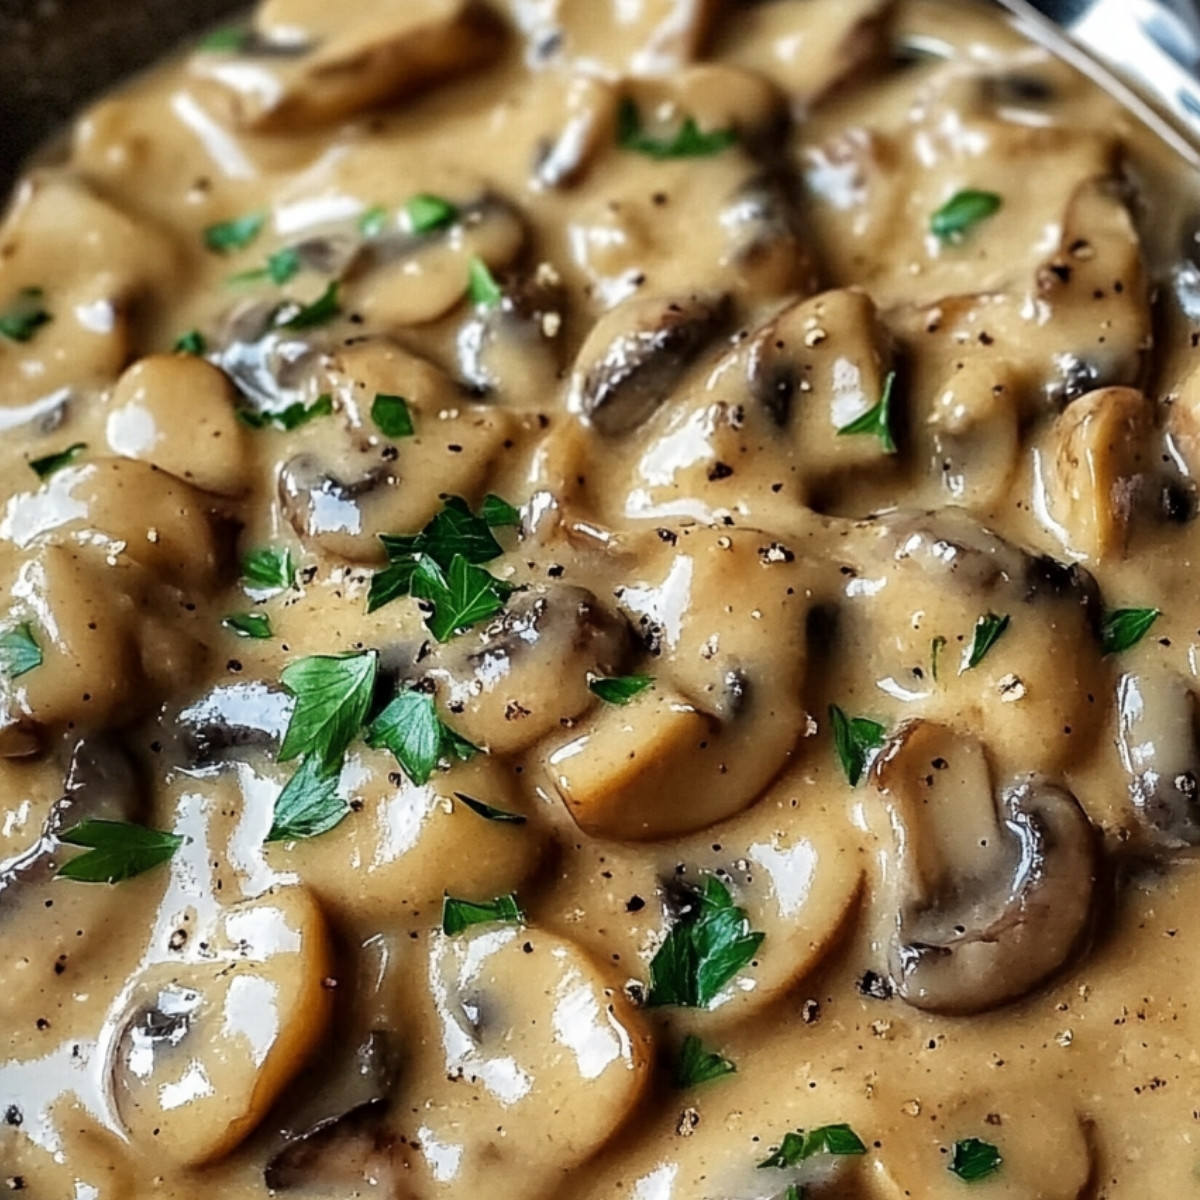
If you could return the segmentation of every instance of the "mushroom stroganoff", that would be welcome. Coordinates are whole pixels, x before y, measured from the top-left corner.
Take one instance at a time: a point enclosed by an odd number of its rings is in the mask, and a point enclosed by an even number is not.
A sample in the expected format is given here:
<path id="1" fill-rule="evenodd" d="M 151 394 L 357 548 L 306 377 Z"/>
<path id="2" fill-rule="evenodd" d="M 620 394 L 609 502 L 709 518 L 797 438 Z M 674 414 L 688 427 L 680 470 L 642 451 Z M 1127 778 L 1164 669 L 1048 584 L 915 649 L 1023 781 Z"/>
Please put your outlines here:
<path id="1" fill-rule="evenodd" d="M 979 1195 L 1056 1200 L 1200 1195 L 1200 1010 L 1190 992 L 1200 949 L 1200 747 L 1197 742 L 1200 263 L 1187 173 L 1111 100 L 981 5 L 915 0 L 265 0 L 256 13 L 91 107 L 19 184 L 0 241 L 0 1180 L 35 1200 L 370 1197 L 392 1200 L 892 1200 Z"/>

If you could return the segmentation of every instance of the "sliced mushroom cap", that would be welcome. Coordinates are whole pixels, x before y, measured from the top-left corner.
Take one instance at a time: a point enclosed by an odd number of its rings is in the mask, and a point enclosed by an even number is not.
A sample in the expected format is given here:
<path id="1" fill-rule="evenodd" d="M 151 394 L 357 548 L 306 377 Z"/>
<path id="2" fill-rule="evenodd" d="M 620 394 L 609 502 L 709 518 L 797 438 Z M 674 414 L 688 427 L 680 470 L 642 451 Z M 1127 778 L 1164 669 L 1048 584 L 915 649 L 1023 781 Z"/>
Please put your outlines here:
<path id="1" fill-rule="evenodd" d="M 208 955 L 183 964 L 165 963 L 145 969 L 110 1029 L 110 1068 L 113 1101 L 126 1135 L 146 1152 L 183 1166 L 199 1166 L 227 1155 L 257 1126 L 317 1043 L 329 1018 L 331 1000 L 324 984 L 331 971 L 329 940 L 320 911 L 304 889 L 293 886 L 228 909 L 207 941 Z"/>
<path id="2" fill-rule="evenodd" d="M 592 164 L 611 146 L 616 134 L 619 95 L 616 86 L 589 74 L 572 75 L 564 84 L 548 76 L 559 89 L 556 93 L 563 109 L 562 126 L 540 146 L 534 176 L 537 186 L 548 189 L 570 187 L 580 182 Z"/>
<path id="3" fill-rule="evenodd" d="M 192 60 L 192 74 L 217 86 L 214 97 L 238 126 L 255 131 L 289 132 L 335 121 L 390 99 L 410 95 L 455 78 L 493 60 L 503 50 L 505 29 L 490 6 L 476 0 L 365 0 L 346 14 L 316 0 L 269 0 L 256 15 L 257 40 L 230 56 L 206 54 Z"/>
<path id="4" fill-rule="evenodd" d="M 1195 698 L 1183 679 L 1167 674 L 1127 673 L 1120 677 L 1117 689 L 1117 748 L 1129 781 L 1129 797 L 1142 830 L 1159 849 L 1180 850 L 1200 845 L 1200 745 L 1197 738 Z"/>
<path id="5" fill-rule="evenodd" d="M 266 412 L 280 411 L 294 404 L 311 404 L 320 394 L 315 375 L 324 360 L 327 345 L 318 331 L 301 334 L 274 326 L 274 305 L 254 303 L 236 308 L 227 319 L 212 358 L 253 408 Z"/>
<path id="6" fill-rule="evenodd" d="M 579 587 L 560 585 L 533 589 L 514 596 L 503 614 L 486 627 L 435 647 L 416 667 L 435 686 L 441 709 L 451 715 L 456 731 L 493 754 L 506 755 L 526 749 L 595 703 L 588 686 L 590 677 L 619 675 L 631 657 L 633 638 L 624 618 L 605 609 L 591 592 Z"/>
<path id="7" fill-rule="evenodd" d="M 247 749 L 277 747 L 284 735 L 293 705 L 291 698 L 280 688 L 260 680 L 217 686 L 201 699 L 183 710 L 178 717 L 178 726 L 184 750 L 193 765 L 205 765 L 230 752 L 243 752 Z"/>
<path id="8" fill-rule="evenodd" d="M 1023 779 L 995 794 L 985 752 L 979 743 L 928 721 L 907 722 L 890 738 L 870 772 L 896 838 L 891 860 L 898 908 L 889 964 L 897 994 L 917 1008 L 940 1013 L 964 1014 L 988 1011 L 1027 994 L 1060 968 L 1080 944 L 1089 924 L 1097 867 L 1094 831 L 1075 799 L 1063 789 L 1034 778 Z"/>
<path id="9" fill-rule="evenodd" d="M 1156 500 L 1151 478 L 1160 457 L 1150 440 L 1154 435 L 1154 404 L 1136 389 L 1114 387 L 1092 392 L 1072 402 L 1054 424 L 1046 465 L 1045 498 L 1058 535 L 1065 539 L 1065 548 L 1095 561 L 1124 555 L 1131 524 L 1139 505 Z"/>
<path id="10" fill-rule="evenodd" d="M 737 272 L 739 289 L 759 298 L 811 293 L 816 290 L 816 272 L 811 253 L 801 236 L 801 218 L 796 186 L 790 178 L 775 170 L 752 178 L 735 190 L 720 217 L 720 224 L 726 240 L 725 265 Z"/>
<path id="11" fill-rule="evenodd" d="M 434 936 L 430 947 L 427 1000 L 436 1033 L 414 1050 L 426 1090 L 403 1097 L 414 1114 L 405 1133 L 418 1151 L 411 1164 L 419 1186 L 452 1182 L 466 1194 L 478 1194 L 499 1176 L 505 1179 L 505 1196 L 527 1200 L 547 1194 L 571 1170 L 610 1141 L 634 1110 L 649 1079 L 650 1045 L 648 1036 L 622 993 L 619 978 L 612 978 L 571 942 L 536 929 L 481 925 L 457 937 Z"/>
<path id="12" fill-rule="evenodd" d="M 598 321 L 580 351 L 572 373 L 568 405 L 571 411 L 582 415 L 603 435 L 613 437 L 626 433 L 642 424 L 663 404 L 692 365 L 719 334 L 729 312 L 727 298 L 695 296 L 675 299 L 645 298 L 625 302 Z"/>

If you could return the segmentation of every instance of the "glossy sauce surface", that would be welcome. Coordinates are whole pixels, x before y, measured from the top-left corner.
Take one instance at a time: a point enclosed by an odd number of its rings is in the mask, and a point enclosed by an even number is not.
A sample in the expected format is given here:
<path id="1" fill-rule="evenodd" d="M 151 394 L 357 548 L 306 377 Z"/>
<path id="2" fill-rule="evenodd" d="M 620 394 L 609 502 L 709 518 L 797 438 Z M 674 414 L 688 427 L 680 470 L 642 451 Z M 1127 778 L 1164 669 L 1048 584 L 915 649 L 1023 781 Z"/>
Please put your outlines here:
<path id="1" fill-rule="evenodd" d="M 62 160 L 31 168 L 0 232 L 0 1179 L 34 1200 L 294 1196 L 535 1200 L 750 1200 L 983 1196 L 1119 1200 L 1200 1192 L 1195 965 L 1200 955 L 1197 530 L 1200 302 L 1189 179 L 1113 102 L 983 8 L 924 0 L 359 0 L 266 0 L 245 31 L 214 38 L 81 115 Z M 492 548 L 456 565 L 485 614 L 438 624 L 454 604 L 410 579 L 379 604 L 387 570 L 439 570 L 430 530 L 454 517 Z M 332 707 L 349 723 L 330 764 L 299 736 L 305 669 L 331 659 L 366 682 Z M 80 825 L 160 838 L 121 883 L 68 879 Z M 845 1125 L 864 1151 L 763 1167 L 790 1132 Z M 424 770 L 379 732 L 396 703 L 437 715 Z M 724 910 L 727 970 L 664 965 L 706 918 Z M 978 1184 L 952 1169 L 973 1138 L 1001 1160 Z M 737 1069 L 679 1085 L 693 1042 Z M 323 820 L 282 820 L 304 771 Z M 958 232 L 936 231 L 936 215 L 977 195 L 984 205 Z"/>

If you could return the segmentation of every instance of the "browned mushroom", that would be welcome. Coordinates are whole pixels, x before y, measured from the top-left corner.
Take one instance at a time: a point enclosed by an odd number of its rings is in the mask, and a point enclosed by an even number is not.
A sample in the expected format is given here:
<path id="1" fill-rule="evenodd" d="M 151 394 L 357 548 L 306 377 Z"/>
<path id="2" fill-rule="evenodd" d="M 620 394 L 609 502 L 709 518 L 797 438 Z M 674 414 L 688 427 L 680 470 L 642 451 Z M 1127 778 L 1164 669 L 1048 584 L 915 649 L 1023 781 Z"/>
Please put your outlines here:
<path id="1" fill-rule="evenodd" d="M 897 993 L 913 1006 L 933 1012 L 963 1014 L 985 1011 L 1019 998 L 1051 976 L 1078 947 L 1088 927 L 1097 868 L 1094 831 L 1075 799 L 1064 789 L 1030 776 L 994 792 L 986 751 L 979 742 L 923 720 L 904 724 L 887 743 L 870 772 L 896 839 L 889 860 L 897 906 L 889 966 Z"/>

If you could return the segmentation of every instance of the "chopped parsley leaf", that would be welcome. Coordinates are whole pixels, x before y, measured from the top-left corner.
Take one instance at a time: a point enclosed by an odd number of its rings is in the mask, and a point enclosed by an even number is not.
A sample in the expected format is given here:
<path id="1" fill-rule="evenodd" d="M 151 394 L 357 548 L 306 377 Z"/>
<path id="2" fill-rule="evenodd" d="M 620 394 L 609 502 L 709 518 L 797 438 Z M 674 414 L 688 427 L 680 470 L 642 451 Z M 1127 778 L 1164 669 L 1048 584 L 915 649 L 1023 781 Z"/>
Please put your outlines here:
<path id="1" fill-rule="evenodd" d="M 932 640 L 931 647 L 931 673 L 934 681 L 938 683 L 939 677 L 939 659 L 941 652 L 948 644 L 947 639 L 943 636 L 939 635 Z"/>
<path id="2" fill-rule="evenodd" d="M 278 757 L 281 763 L 304 755 L 310 756 L 324 773 L 332 774 L 340 770 L 346 750 L 362 728 L 371 705 L 378 666 L 377 651 L 310 657 L 289 664 L 281 674 L 281 682 L 296 701 Z"/>
<path id="3" fill-rule="evenodd" d="M 173 352 L 177 354 L 186 354 L 199 357 L 204 355 L 207 351 L 207 339 L 199 330 L 191 330 L 181 335 L 174 343 Z"/>
<path id="4" fill-rule="evenodd" d="M 244 556 L 241 566 L 242 580 L 255 590 L 276 592 L 290 589 L 295 582 L 296 568 L 290 549 L 269 547 L 250 551 Z"/>
<path id="5" fill-rule="evenodd" d="M 291 432 L 320 417 L 331 415 L 333 411 L 333 400 L 331 395 L 325 393 L 308 406 L 298 401 L 284 409 L 276 411 L 270 411 L 242 408 L 236 409 L 236 416 L 241 423 L 252 429 L 258 430 L 273 428 L 286 432 Z"/>
<path id="6" fill-rule="evenodd" d="M 1102 650 L 1105 655 L 1123 652 L 1139 643 L 1162 614 L 1160 609 L 1153 608 L 1112 610 L 1104 614 L 1101 629 Z"/>
<path id="7" fill-rule="evenodd" d="M 340 295 L 340 284 L 334 280 L 327 287 L 320 297 L 288 318 L 276 323 L 276 327 L 288 330 L 299 331 L 310 329 L 326 324 L 335 319 L 341 314 Z"/>
<path id="8" fill-rule="evenodd" d="M 521 515 L 518 509 L 493 493 L 486 496 L 480 511 L 480 516 L 490 528 L 513 527 L 519 527 L 521 522 Z"/>
<path id="9" fill-rule="evenodd" d="M 712 156 L 724 151 L 737 142 L 737 132 L 733 128 L 702 132 L 693 116 L 686 117 L 680 129 L 671 137 L 659 139 L 645 134 L 638 106 L 632 99 L 626 98 L 621 104 L 618 116 L 617 141 L 622 149 L 642 154 L 658 160 Z"/>
<path id="10" fill-rule="evenodd" d="M 414 436 L 415 430 L 411 414 L 406 400 L 399 395 L 377 394 L 372 405 L 371 416 L 375 424 L 387 438 L 404 438 Z"/>
<path id="11" fill-rule="evenodd" d="M 505 823 L 522 825 L 528 823 L 525 815 L 494 807 L 460 792 L 454 792 L 455 797 L 472 811 L 486 820 L 498 823 Z"/>
<path id="12" fill-rule="evenodd" d="M 424 786 L 442 761 L 467 761 L 478 752 L 476 747 L 449 728 L 439 717 L 433 696 L 423 692 L 408 688 L 401 690 L 365 732 L 368 746 L 390 750 L 407 776 L 418 786 Z"/>
<path id="13" fill-rule="evenodd" d="M 978 666 L 1008 629 L 1011 619 L 1009 615 L 1000 616 L 990 612 L 979 618 L 975 626 L 973 642 L 966 661 L 965 669 L 971 669 Z"/>
<path id="14" fill-rule="evenodd" d="M 849 1125 L 843 1123 L 824 1126 L 806 1132 L 801 1130 L 786 1133 L 779 1147 L 765 1160 L 758 1164 L 759 1169 L 784 1169 L 793 1167 L 817 1155 L 826 1154 L 834 1156 L 858 1156 L 866 1153 L 866 1146 Z"/>
<path id="15" fill-rule="evenodd" d="M 29 466 L 40 479 L 44 480 L 70 465 L 83 453 L 88 449 L 87 444 L 82 442 L 74 444 L 59 452 L 29 461 Z"/>
<path id="16" fill-rule="evenodd" d="M 421 235 L 442 230 L 454 224 L 459 218 L 459 211 L 457 207 L 443 198 L 429 194 L 420 194 L 411 198 L 405 206 L 405 212 L 412 233 Z"/>
<path id="17" fill-rule="evenodd" d="M 371 239 L 379 237 L 385 230 L 389 211 L 383 205 L 375 205 L 364 212 L 360 217 L 358 223 L 359 232 L 366 238 Z"/>
<path id="18" fill-rule="evenodd" d="M 271 829 L 266 838 L 267 842 L 293 841 L 317 837 L 333 829 L 348 815 L 350 808 L 338 794 L 340 771 L 327 772 L 316 755 L 306 757 L 281 792 L 276 801 Z"/>
<path id="19" fill-rule="evenodd" d="M 996 1172 L 1004 1161 L 996 1146 L 976 1138 L 969 1138 L 955 1142 L 952 1158 L 948 1169 L 965 1182 L 976 1182 Z"/>
<path id="20" fill-rule="evenodd" d="M 605 702 L 614 705 L 623 706 L 629 704 L 635 697 L 654 686 L 654 678 L 649 675 L 636 675 L 623 677 L 594 678 L 589 681 L 589 690 Z"/>
<path id="21" fill-rule="evenodd" d="M 0 673 L 12 680 L 19 678 L 42 665 L 44 658 L 41 648 L 34 636 L 30 623 L 24 623 L 0 635 Z"/>
<path id="22" fill-rule="evenodd" d="M 52 315 L 42 306 L 43 292 L 41 288 L 23 288 L 9 309 L 0 313 L 0 336 L 17 343 L 27 343 L 32 340 L 37 330 L 52 321 Z"/>
<path id="23" fill-rule="evenodd" d="M 261 612 L 231 614 L 222 620 L 222 627 L 243 638 L 258 640 L 268 640 L 274 636 L 269 615 Z"/>
<path id="24" fill-rule="evenodd" d="M 707 1051 L 698 1037 L 689 1034 L 685 1039 L 675 1066 L 675 1084 L 678 1089 L 687 1089 L 736 1072 L 736 1064 L 716 1052 Z"/>
<path id="25" fill-rule="evenodd" d="M 445 571 L 431 555 L 423 554 L 418 560 L 411 582 L 412 595 L 430 606 L 425 622 L 428 629 L 439 642 L 445 642 L 475 625 L 500 613 L 515 588 L 495 577 L 482 567 L 472 564 L 462 554 L 456 554 Z"/>
<path id="26" fill-rule="evenodd" d="M 140 875 L 170 860 L 184 841 L 179 835 L 153 830 L 129 823 L 101 820 L 87 820 L 58 835 L 60 841 L 67 845 L 86 848 L 88 852 L 73 858 L 58 869 L 56 876 L 78 882 L 114 884 Z"/>
<path id="27" fill-rule="evenodd" d="M 210 252 L 227 255 L 250 246 L 261 234 L 266 224 L 267 216 L 264 212 L 256 212 L 224 222 L 212 225 L 206 228 L 203 235 L 205 245 Z"/>
<path id="28" fill-rule="evenodd" d="M 468 293 L 471 304 L 479 308 L 493 309 L 500 307 L 503 301 L 503 292 L 486 263 L 479 256 L 472 256 L 469 263 L 469 276 Z"/>
<path id="29" fill-rule="evenodd" d="M 651 979 L 647 1003 L 651 1007 L 670 1005 L 697 1008 L 707 1008 L 734 976 L 751 962 L 764 938 L 764 933 L 752 931 L 746 912 L 736 905 L 727 886 L 714 875 L 708 875 L 689 906 L 670 930 L 650 965 Z"/>
<path id="30" fill-rule="evenodd" d="M 892 455 L 897 454 L 897 446 L 891 429 L 891 406 L 895 388 L 896 372 L 891 370 L 884 381 L 882 398 L 874 407 L 846 425 L 836 430 L 839 436 L 870 434 L 878 437 L 885 454 Z"/>
<path id="31" fill-rule="evenodd" d="M 302 270 L 302 260 L 298 249 L 294 247 L 285 247 L 269 256 L 264 267 L 241 272 L 231 277 L 230 282 L 235 283 L 251 282 L 268 279 L 279 287 L 291 281 Z"/>
<path id="32" fill-rule="evenodd" d="M 480 903 L 458 899 L 448 896 L 444 896 L 442 927 L 444 935 L 452 936 L 460 934 L 473 925 L 498 922 L 520 924 L 525 919 L 514 895 L 506 895 L 490 902 Z"/>
<path id="33" fill-rule="evenodd" d="M 253 40 L 253 35 L 248 31 L 235 28 L 226 28 L 216 30 L 201 39 L 197 44 L 197 49 L 204 52 L 213 53 L 236 53 L 241 51 Z"/>
<path id="34" fill-rule="evenodd" d="M 959 192 L 933 214 L 930 221 L 930 231 L 942 241 L 961 241 L 971 229 L 997 212 L 1002 207 L 1002 198 L 996 193 L 971 189 L 966 189 Z"/>
<path id="35" fill-rule="evenodd" d="M 851 787 L 857 787 L 869 764 L 870 752 L 881 747 L 886 737 L 886 729 L 882 724 L 866 718 L 851 718 L 837 705 L 829 705 L 829 712 L 837 756 Z"/>

